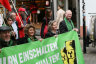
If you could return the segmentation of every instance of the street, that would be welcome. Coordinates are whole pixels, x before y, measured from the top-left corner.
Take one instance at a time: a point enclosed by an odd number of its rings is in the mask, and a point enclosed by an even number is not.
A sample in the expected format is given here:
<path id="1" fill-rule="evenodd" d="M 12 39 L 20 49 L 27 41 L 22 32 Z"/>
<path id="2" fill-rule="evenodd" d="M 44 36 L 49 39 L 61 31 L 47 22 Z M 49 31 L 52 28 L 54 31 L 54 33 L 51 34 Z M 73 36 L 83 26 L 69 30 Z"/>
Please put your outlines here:
<path id="1" fill-rule="evenodd" d="M 87 48 L 87 52 L 88 53 L 84 54 L 85 64 L 96 64 L 96 48 L 89 47 Z"/>
<path id="2" fill-rule="evenodd" d="M 96 46 L 95 48 L 93 47 L 92 46 L 90 43 L 89 47 L 87 47 L 86 51 L 87 49 L 87 53 L 82 55 L 84 55 L 85 64 L 96 64 Z M 80 42 L 83 50 L 83 41 L 81 39 Z"/>

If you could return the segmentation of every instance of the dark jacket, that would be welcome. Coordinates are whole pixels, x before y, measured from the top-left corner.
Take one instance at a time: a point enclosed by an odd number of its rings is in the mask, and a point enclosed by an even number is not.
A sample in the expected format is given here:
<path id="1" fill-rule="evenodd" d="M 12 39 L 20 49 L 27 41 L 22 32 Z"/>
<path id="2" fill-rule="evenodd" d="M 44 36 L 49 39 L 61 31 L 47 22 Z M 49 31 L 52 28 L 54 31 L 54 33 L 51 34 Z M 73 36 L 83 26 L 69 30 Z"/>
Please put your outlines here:
<path id="1" fill-rule="evenodd" d="M 28 43 L 33 41 L 37 41 L 38 39 L 34 36 L 33 35 L 32 39 L 27 36 L 29 35 L 25 35 L 25 37 L 17 39 L 16 42 L 18 45 L 21 44 Z"/>
<path id="2" fill-rule="evenodd" d="M 60 22 L 59 28 L 60 34 L 63 33 L 68 32 L 68 29 L 66 24 L 64 20 Z"/>
<path id="3" fill-rule="evenodd" d="M 17 44 L 12 40 L 8 41 L 10 42 L 5 42 L 4 40 L 0 39 L 0 50 L 2 48 L 12 46 Z"/>
<path id="4" fill-rule="evenodd" d="M 50 20 L 51 19 L 49 19 L 45 17 L 44 17 L 42 21 L 43 22 L 41 28 L 41 33 L 40 31 L 41 35 L 41 38 L 45 38 L 44 33 L 44 31 L 45 25 L 49 25 L 48 24 Z"/>
<path id="5" fill-rule="evenodd" d="M 49 30 L 48 29 L 47 35 L 46 33 L 45 38 L 48 38 L 53 36 L 59 34 L 59 31 L 57 30 L 56 34 Z"/>
<path id="6" fill-rule="evenodd" d="M 68 32 L 68 29 L 64 20 L 60 22 L 59 28 L 60 34 L 63 33 Z"/>

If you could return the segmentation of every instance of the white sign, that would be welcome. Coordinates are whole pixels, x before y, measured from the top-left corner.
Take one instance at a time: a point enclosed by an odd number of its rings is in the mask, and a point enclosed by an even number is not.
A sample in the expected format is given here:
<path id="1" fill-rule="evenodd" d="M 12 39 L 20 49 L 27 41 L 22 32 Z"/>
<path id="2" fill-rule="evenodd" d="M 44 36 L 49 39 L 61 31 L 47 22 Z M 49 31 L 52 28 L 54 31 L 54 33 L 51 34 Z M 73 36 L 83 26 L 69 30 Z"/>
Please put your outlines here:
<path id="1" fill-rule="evenodd" d="M 2 26 L 3 22 L 3 14 L 0 14 L 0 26 Z"/>

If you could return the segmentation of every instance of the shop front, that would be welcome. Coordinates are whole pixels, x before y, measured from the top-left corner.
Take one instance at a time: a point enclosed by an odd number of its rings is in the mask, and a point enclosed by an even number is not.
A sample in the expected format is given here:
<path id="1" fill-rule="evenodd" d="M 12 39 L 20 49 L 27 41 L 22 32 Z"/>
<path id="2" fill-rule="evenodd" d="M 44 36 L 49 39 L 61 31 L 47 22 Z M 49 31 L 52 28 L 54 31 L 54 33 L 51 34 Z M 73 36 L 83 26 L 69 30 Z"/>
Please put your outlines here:
<path id="1" fill-rule="evenodd" d="M 32 20 L 30 21 L 37 23 L 38 22 L 42 22 L 42 20 L 45 14 L 45 9 L 48 7 L 50 7 L 50 0 L 16 0 L 16 7 L 17 9 L 21 7 L 25 8 L 27 13 L 27 16 L 29 16 L 31 12 Z"/>

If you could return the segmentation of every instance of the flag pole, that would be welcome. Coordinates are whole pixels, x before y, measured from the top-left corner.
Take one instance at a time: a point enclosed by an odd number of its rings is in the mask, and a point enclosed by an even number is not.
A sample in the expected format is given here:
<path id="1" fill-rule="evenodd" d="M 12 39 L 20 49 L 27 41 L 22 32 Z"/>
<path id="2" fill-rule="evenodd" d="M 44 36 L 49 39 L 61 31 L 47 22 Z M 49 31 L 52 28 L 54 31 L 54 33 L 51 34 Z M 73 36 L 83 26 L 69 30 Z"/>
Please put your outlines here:
<path id="1" fill-rule="evenodd" d="M 18 17 L 19 17 L 21 24 L 22 26 L 23 24 L 18 13 L 16 8 L 12 0 L 11 1 L 13 6 L 16 12 Z"/>
<path id="2" fill-rule="evenodd" d="M 83 52 L 86 53 L 86 27 L 85 16 L 83 16 L 83 47 Z M 85 2 L 86 1 L 82 0 L 83 2 L 82 1 L 83 5 L 83 8 L 82 6 L 83 10 L 83 11 L 85 10 L 84 6 L 85 8 Z M 84 14 L 82 15 L 84 15 L 85 12 L 82 13 Z"/>

